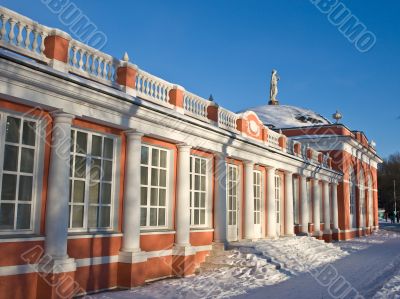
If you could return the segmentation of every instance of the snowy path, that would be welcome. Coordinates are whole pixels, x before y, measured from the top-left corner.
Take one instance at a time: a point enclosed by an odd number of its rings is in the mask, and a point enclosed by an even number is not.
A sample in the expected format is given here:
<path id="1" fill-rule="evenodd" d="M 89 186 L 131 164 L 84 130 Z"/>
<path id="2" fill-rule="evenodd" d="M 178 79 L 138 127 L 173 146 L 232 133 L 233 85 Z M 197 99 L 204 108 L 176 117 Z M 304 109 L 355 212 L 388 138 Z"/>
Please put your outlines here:
<path id="1" fill-rule="evenodd" d="M 347 282 L 360 294 L 366 298 L 400 298 L 400 292 L 391 286 L 400 282 L 400 277 L 392 278 L 400 270 L 400 238 L 392 233 L 385 234 L 383 230 L 377 237 L 356 239 L 355 240 L 338 244 L 343 250 L 351 252 L 351 254 L 330 264 L 337 271 L 338 275 L 344 277 Z M 327 286 L 323 286 L 309 273 L 304 273 L 278 284 L 261 288 L 250 290 L 245 294 L 236 298 L 283 298 L 288 299 L 317 298 L 334 298 L 329 294 L 339 284 L 333 284 L 331 288 L 328 279 Z M 338 282 L 344 282 L 343 279 Z M 355 298 L 353 295 L 349 298 Z M 330 267 L 329 270 L 334 269 Z"/>

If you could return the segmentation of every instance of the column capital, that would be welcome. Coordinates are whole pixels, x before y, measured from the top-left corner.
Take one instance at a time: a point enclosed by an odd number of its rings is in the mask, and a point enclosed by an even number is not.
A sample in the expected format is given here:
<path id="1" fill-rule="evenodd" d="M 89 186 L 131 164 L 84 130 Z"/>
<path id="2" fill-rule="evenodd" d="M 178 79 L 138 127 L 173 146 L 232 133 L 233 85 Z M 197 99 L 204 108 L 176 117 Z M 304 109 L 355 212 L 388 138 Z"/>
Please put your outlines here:
<path id="1" fill-rule="evenodd" d="M 180 152 L 190 151 L 190 150 L 192 147 L 193 146 L 183 143 L 179 144 L 177 144 L 177 148 L 178 148 Z"/>
<path id="2" fill-rule="evenodd" d="M 268 172 L 275 171 L 276 171 L 276 167 L 271 166 L 267 166 L 266 168 Z"/>
<path id="3" fill-rule="evenodd" d="M 246 168 L 247 167 L 254 167 L 254 163 L 255 164 L 252 160 L 244 160 L 243 162 Z"/>
<path id="4" fill-rule="evenodd" d="M 124 131 L 125 135 L 129 138 L 128 139 L 140 140 L 138 139 L 142 140 L 141 139 L 144 135 L 144 134 L 135 130 L 128 130 Z"/>
<path id="5" fill-rule="evenodd" d="M 75 118 L 75 116 L 71 114 L 63 112 L 62 110 L 57 110 L 50 113 L 53 118 L 53 122 L 56 123 L 62 123 L 71 124 L 73 119 Z"/>
<path id="6" fill-rule="evenodd" d="M 295 173 L 293 172 L 288 170 L 284 170 L 285 175 L 292 175 Z"/>

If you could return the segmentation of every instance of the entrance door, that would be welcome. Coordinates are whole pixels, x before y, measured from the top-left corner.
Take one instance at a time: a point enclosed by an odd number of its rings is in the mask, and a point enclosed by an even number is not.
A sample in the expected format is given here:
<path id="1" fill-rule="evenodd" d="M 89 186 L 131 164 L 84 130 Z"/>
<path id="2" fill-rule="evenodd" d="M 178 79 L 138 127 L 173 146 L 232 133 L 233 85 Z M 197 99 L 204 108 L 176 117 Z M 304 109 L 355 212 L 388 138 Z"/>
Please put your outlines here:
<path id="1" fill-rule="evenodd" d="M 281 234 L 282 217 L 281 209 L 282 211 L 281 198 L 281 179 L 279 175 L 275 175 L 275 201 L 276 221 L 276 232 L 277 236 L 280 236 Z"/>
<path id="2" fill-rule="evenodd" d="M 262 236 L 262 220 L 261 222 L 262 216 L 262 175 L 261 171 L 255 171 L 253 172 L 254 184 L 254 234 L 255 238 L 261 238 Z"/>
<path id="3" fill-rule="evenodd" d="M 238 166 L 228 164 L 227 171 L 228 172 L 227 179 L 227 208 L 228 206 L 227 213 L 228 213 L 227 218 L 228 223 L 227 228 L 227 241 L 238 241 L 238 209 L 239 211 L 238 204 L 238 187 L 239 183 L 238 178 L 239 174 L 238 170 Z"/>

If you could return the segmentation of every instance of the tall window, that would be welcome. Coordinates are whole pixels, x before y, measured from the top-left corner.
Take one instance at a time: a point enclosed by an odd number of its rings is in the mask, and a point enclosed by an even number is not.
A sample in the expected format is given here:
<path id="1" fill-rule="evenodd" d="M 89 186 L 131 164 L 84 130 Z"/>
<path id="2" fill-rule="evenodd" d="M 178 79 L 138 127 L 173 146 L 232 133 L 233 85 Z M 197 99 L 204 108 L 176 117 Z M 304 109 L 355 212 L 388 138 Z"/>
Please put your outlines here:
<path id="1" fill-rule="evenodd" d="M 296 176 L 294 179 L 293 177 L 293 206 L 294 220 L 294 224 L 299 224 L 299 180 Z"/>
<path id="2" fill-rule="evenodd" d="M 369 222 L 369 226 L 372 226 L 373 224 L 373 197 L 372 182 L 370 174 L 368 177 L 368 205 L 369 213 L 368 211 Z"/>
<path id="3" fill-rule="evenodd" d="M 192 226 L 206 226 L 207 222 L 206 216 L 207 208 L 208 191 L 207 174 L 207 160 L 208 159 L 196 156 L 191 156 L 190 159 L 190 222 Z"/>
<path id="4" fill-rule="evenodd" d="M 261 209 L 262 203 L 262 173 L 259 171 L 255 171 L 253 172 L 254 192 L 254 224 L 261 224 L 261 213 L 262 207 Z"/>
<path id="5" fill-rule="evenodd" d="M 307 189 L 307 197 L 309 213 L 309 223 L 313 223 L 313 213 L 312 196 L 312 185 L 310 180 L 309 179 L 306 183 Z"/>
<path id="6" fill-rule="evenodd" d="M 228 198 L 228 225 L 237 225 L 237 212 L 238 206 L 237 208 L 238 198 L 238 187 L 239 183 L 238 179 L 238 167 L 235 165 L 228 164 L 228 171 L 227 184 L 228 190 L 227 194 Z"/>
<path id="7" fill-rule="evenodd" d="M 114 183 L 113 172 L 115 139 L 104 135 L 73 129 L 71 133 L 70 183 L 69 220 L 69 227 L 71 230 L 102 229 L 107 229 L 111 228 L 113 195 L 112 188 Z"/>
<path id="8" fill-rule="evenodd" d="M 324 193 L 323 184 L 322 186 L 319 182 L 318 185 L 319 183 L 320 195 L 320 223 L 324 223 L 324 212 L 323 208 L 325 203 L 325 198 L 322 196 L 326 195 Z"/>
<path id="9" fill-rule="evenodd" d="M 167 227 L 167 207 L 168 199 L 167 201 L 168 187 L 168 151 L 164 149 L 148 145 L 143 145 L 141 151 L 141 217 L 140 222 L 142 227 Z"/>
<path id="10" fill-rule="evenodd" d="M 355 211 L 356 205 L 356 188 L 354 171 L 352 167 L 350 167 L 349 174 L 349 186 L 350 202 L 349 206 L 350 214 L 351 227 L 356 227 L 356 221 L 355 219 L 356 215 L 356 209 Z"/>
<path id="11" fill-rule="evenodd" d="M 363 227 L 365 226 L 366 218 L 365 220 L 366 214 L 365 195 L 365 183 L 364 174 L 363 170 L 360 171 L 359 180 L 359 187 L 360 199 L 359 197 L 360 215 L 361 220 L 360 223 L 361 227 Z"/>
<path id="12" fill-rule="evenodd" d="M 281 180 L 279 175 L 275 175 L 275 200 L 276 218 L 276 223 L 280 223 L 281 221 L 280 217 L 281 205 L 280 207 L 281 195 L 280 191 L 281 185 Z"/>
<path id="13" fill-rule="evenodd" d="M 37 125 L 36 121 L 22 117 L 0 114 L 0 123 L 2 134 L 1 144 L 0 148 L 3 152 L 3 158 L 1 170 L 1 188 L 0 211 L 0 231 L 32 230 L 33 193 L 35 164 L 37 153 L 36 127 Z"/>

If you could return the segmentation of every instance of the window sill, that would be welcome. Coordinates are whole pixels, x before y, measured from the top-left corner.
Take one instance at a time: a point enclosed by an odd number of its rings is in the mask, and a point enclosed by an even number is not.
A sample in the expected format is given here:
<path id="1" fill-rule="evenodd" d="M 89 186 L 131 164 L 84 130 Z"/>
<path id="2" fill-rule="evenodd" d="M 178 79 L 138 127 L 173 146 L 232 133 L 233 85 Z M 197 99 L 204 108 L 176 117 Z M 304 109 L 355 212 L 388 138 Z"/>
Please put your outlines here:
<path id="1" fill-rule="evenodd" d="M 205 227 L 204 228 L 200 227 L 192 227 L 194 228 L 190 228 L 190 232 L 214 232 L 214 229 L 213 228 Z"/>
<path id="2" fill-rule="evenodd" d="M 89 238 L 100 238 L 115 237 L 119 237 L 123 235 L 122 233 L 118 232 L 112 232 L 114 231 L 106 232 L 90 232 L 84 231 L 86 232 L 69 232 L 68 235 L 68 239 L 72 239 Z"/>
<path id="3" fill-rule="evenodd" d="M 140 231 L 140 235 L 149 235 L 166 234 L 175 234 L 176 232 L 175 230 L 165 229 L 150 229 L 146 230 L 142 230 Z"/>
<path id="4" fill-rule="evenodd" d="M 42 241 L 46 238 L 45 237 L 37 234 L 19 234 L 12 233 L 8 234 L 0 235 L 0 243 L 15 242 L 27 242 L 38 241 Z"/>

